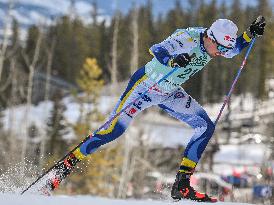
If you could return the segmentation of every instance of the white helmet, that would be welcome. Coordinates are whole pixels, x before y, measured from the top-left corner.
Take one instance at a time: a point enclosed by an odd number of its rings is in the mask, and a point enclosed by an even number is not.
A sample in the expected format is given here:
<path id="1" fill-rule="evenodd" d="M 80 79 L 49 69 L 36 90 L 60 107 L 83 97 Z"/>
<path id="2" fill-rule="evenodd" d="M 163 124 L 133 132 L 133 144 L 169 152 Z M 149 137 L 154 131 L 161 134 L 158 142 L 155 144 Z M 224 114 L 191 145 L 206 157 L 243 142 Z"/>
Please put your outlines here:
<path id="1" fill-rule="evenodd" d="M 237 33 L 238 29 L 236 24 L 234 24 L 231 20 L 225 19 L 219 19 L 215 21 L 207 31 L 207 33 L 208 37 L 220 44 L 226 47 L 230 47 L 232 48 L 234 47 L 236 43 Z"/>

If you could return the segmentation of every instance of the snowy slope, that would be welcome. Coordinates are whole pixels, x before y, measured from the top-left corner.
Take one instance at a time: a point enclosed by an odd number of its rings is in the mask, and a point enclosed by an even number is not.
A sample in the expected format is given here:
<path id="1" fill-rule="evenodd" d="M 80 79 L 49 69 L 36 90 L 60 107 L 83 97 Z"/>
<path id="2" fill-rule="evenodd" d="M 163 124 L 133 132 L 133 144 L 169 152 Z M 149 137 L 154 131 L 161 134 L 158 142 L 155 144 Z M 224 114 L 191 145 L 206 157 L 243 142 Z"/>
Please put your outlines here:
<path id="1" fill-rule="evenodd" d="M 178 205 L 195 205 L 199 204 L 204 205 L 212 205 L 212 203 L 200 203 L 189 201 L 181 201 L 175 203 L 171 201 L 158 201 L 148 200 L 144 201 L 138 200 L 140 201 L 132 200 L 117 200 L 101 198 L 96 197 L 84 196 L 73 196 L 75 197 L 67 196 L 61 196 L 47 197 L 32 195 L 26 195 L 20 196 L 22 195 L 4 194 L 0 194 L 0 200 L 1 204 L 6 205 L 31 205 L 29 204 L 36 205 Z M 213 205 L 247 205 L 249 204 L 240 203 L 218 202 Z"/>
<path id="2" fill-rule="evenodd" d="M 21 39 L 25 39 L 28 27 L 32 25 L 45 25 L 53 23 L 53 20 L 60 16 L 71 14 L 72 12 L 70 4 L 70 0 L 58 0 L 58 7 L 56 4 L 56 0 L 49 0 L 45 1 L 39 0 L 15 0 L 12 5 L 12 9 L 10 15 L 18 21 L 20 28 L 20 33 Z M 79 0 L 75 2 L 75 9 L 73 12 L 86 24 L 92 22 L 91 13 L 92 9 L 93 11 L 92 1 L 86 0 Z M 0 0 L 0 38 L 4 32 L 3 30 L 7 23 L 11 19 L 7 19 L 8 13 L 9 4 L 10 0 Z M 99 4 L 98 14 L 98 21 L 106 20 L 106 24 L 110 22 L 110 16 Z M 10 28 L 11 30 L 10 24 L 9 27 L 8 33 L 11 33 Z"/>
<path id="3" fill-rule="evenodd" d="M 19 0 L 14 2 L 13 7 L 12 14 L 19 22 L 21 26 L 27 27 L 33 24 L 40 23 L 38 22 L 50 20 L 55 17 L 67 14 L 70 12 L 70 0 L 58 0 L 58 6 L 56 6 L 56 0 L 49 0 L 45 1 L 35 0 Z M 76 11 L 79 16 L 84 20 L 90 21 L 91 17 L 90 13 L 92 10 L 92 3 L 84 0 L 76 1 L 75 6 Z M 1 0 L 0 3 L 0 16 L 3 17 L 7 11 L 9 6 L 9 0 Z M 104 13 L 100 8 L 99 13 Z"/>
<path id="4" fill-rule="evenodd" d="M 157 113 L 151 113 L 148 115 L 139 116 L 146 122 L 142 127 L 150 137 L 149 136 L 148 143 L 151 144 L 158 144 L 163 145 L 166 147 L 175 147 L 179 145 L 186 145 L 189 140 L 190 136 L 193 134 L 193 130 L 191 128 L 176 120 L 161 116 Z M 14 127 L 19 128 L 13 130 L 14 134 L 20 137 L 27 135 L 25 128 L 24 130 L 26 115 L 26 105 L 20 105 L 18 106 L 11 107 L 2 112 L 5 116 L 3 120 L 4 128 L 8 130 L 10 127 Z M 29 124 L 34 124 L 38 129 L 40 134 L 45 133 L 46 123 L 53 105 L 52 102 L 42 102 L 37 105 L 32 105 L 28 114 L 29 119 Z M 65 118 L 67 123 L 72 124 L 76 123 L 80 115 L 80 105 L 71 97 L 67 97 L 62 100 L 68 109 L 64 113 Z M 117 101 L 116 97 L 105 96 L 101 96 L 100 104 L 98 109 L 104 114 L 105 114 L 107 117 Z M 71 139 L 75 137 L 71 129 L 63 138 L 67 139 Z M 85 104 L 85 110 L 89 110 L 87 108 L 93 106 L 90 104 Z M 157 116 L 157 120 L 155 120 L 155 116 Z M 179 135 L 178 133 L 183 133 Z M 155 122 L 152 124 L 151 122 Z"/>

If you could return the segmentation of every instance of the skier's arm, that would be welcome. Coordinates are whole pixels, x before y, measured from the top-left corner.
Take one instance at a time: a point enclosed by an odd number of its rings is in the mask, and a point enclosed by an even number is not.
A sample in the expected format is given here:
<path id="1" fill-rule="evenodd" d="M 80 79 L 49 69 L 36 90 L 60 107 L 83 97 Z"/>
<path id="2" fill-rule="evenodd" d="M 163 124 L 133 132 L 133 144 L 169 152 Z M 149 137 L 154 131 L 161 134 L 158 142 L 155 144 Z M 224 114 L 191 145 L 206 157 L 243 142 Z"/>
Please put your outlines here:
<path id="1" fill-rule="evenodd" d="M 182 62 L 183 59 L 188 60 L 187 56 L 190 51 L 191 50 L 189 45 L 191 41 L 190 40 L 189 41 L 190 37 L 184 30 L 179 29 L 165 40 L 163 42 L 153 45 L 149 50 L 150 54 L 151 54 L 162 64 L 168 66 L 172 66 L 173 68 L 172 64 L 174 63 L 174 59 L 176 59 L 177 57 L 178 62 Z M 184 54 L 184 56 L 179 56 L 179 54 Z"/>
<path id="2" fill-rule="evenodd" d="M 224 57 L 229 58 L 231 58 L 238 54 L 246 47 L 247 47 L 252 39 L 263 35 L 264 31 L 264 28 L 266 24 L 265 22 L 265 18 L 263 16 L 259 16 L 249 27 L 243 34 L 236 39 L 236 44 L 234 48 L 230 51 L 227 52 L 224 56 Z"/>
<path id="3" fill-rule="evenodd" d="M 167 49 L 158 44 L 156 44 L 152 46 L 149 50 L 150 54 L 154 56 L 160 63 L 164 65 L 168 65 L 170 60 L 172 59 L 172 57 L 167 50 Z"/>
<path id="4" fill-rule="evenodd" d="M 251 39 L 247 34 L 245 31 L 243 34 L 238 37 L 237 36 L 236 43 L 235 47 L 231 50 L 225 53 L 224 56 L 224 57 L 229 58 L 231 58 L 239 54 L 244 48 L 248 46 L 251 40 Z"/>

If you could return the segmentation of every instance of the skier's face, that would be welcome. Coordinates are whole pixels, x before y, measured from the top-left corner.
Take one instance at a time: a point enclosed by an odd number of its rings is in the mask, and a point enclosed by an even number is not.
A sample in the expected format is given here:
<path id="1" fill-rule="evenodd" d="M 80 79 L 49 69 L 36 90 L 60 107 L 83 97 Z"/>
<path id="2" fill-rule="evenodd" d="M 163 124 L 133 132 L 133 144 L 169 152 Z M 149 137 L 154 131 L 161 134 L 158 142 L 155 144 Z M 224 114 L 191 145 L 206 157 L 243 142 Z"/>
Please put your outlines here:
<path id="1" fill-rule="evenodd" d="M 211 57 L 221 56 L 224 54 L 220 52 L 217 48 L 218 44 L 214 41 L 212 40 L 208 37 L 205 37 L 203 38 L 204 42 L 204 46 L 207 52 Z"/>

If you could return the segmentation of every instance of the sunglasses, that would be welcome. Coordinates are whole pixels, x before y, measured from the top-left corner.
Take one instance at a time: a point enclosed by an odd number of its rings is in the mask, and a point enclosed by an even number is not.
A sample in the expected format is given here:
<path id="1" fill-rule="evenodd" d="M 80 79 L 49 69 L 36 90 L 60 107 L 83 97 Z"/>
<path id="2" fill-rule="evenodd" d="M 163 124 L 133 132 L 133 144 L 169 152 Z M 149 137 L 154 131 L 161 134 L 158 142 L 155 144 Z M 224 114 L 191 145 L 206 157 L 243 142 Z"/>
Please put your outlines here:
<path id="1" fill-rule="evenodd" d="M 227 47 L 219 43 L 218 42 L 213 34 L 213 32 L 210 33 L 210 34 L 213 38 L 214 39 L 210 38 L 212 42 L 217 44 L 217 50 L 222 53 L 225 53 L 234 48 L 230 47 Z"/>

